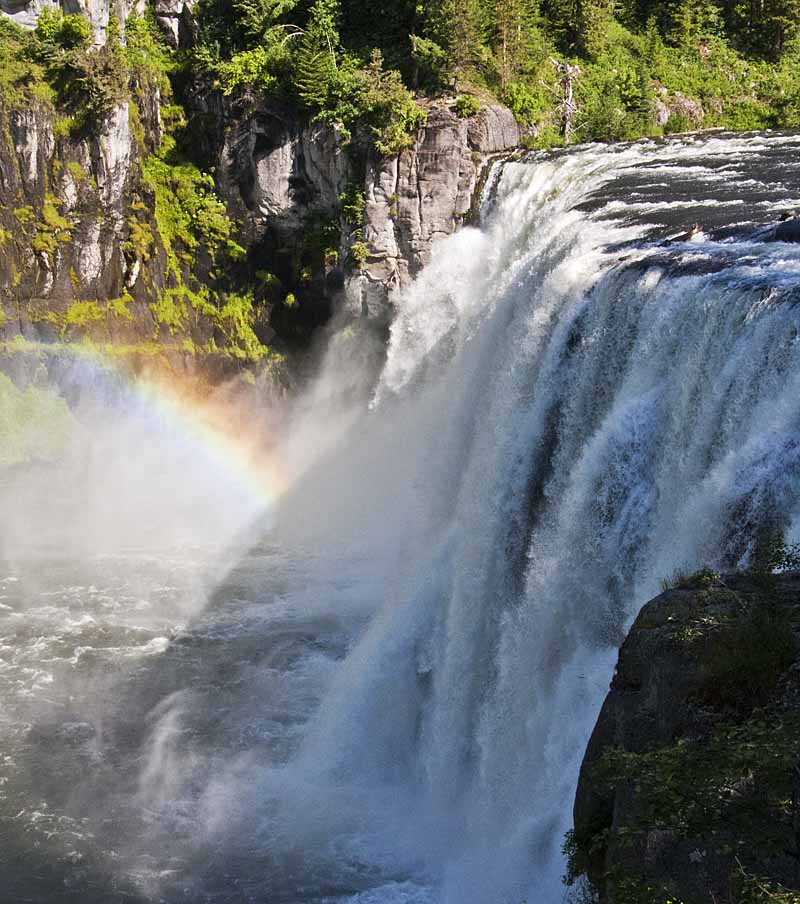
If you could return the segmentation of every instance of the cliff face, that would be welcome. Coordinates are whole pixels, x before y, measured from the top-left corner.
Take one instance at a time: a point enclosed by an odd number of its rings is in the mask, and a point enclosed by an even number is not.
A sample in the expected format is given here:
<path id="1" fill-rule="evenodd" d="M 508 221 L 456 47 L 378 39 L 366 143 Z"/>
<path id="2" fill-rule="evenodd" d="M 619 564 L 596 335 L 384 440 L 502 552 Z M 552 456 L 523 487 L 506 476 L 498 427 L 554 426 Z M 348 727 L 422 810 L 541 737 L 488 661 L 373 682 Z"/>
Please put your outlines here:
<path id="1" fill-rule="evenodd" d="M 706 572 L 685 579 L 644 607 L 621 648 L 617 670 L 584 758 L 574 809 L 574 834 L 569 845 L 572 877 L 586 873 L 600 902 L 718 902 L 757 901 L 757 886 L 776 894 L 800 887 L 800 710 L 800 658 L 797 651 L 800 626 L 800 574 L 722 577 Z"/>
<path id="2" fill-rule="evenodd" d="M 419 131 L 413 146 L 396 157 L 380 158 L 362 148 L 345 146 L 336 128 L 301 123 L 294 112 L 264 104 L 245 111 L 223 104 L 214 112 L 207 95 L 194 99 L 203 115 L 217 122 L 220 129 L 211 152 L 218 174 L 218 188 L 244 223 L 249 244 L 262 243 L 276 259 L 299 255 L 308 226 L 321 218 L 335 219 L 340 235 L 336 273 L 327 272 L 330 286 L 346 285 L 344 299 L 352 312 L 386 319 L 398 294 L 428 261 L 435 242 L 459 229 L 472 206 L 481 173 L 493 156 L 515 148 L 520 142 L 520 129 L 509 109 L 494 105 L 485 106 L 470 119 L 461 119 L 443 102 L 427 104 L 428 124 Z M 342 211 L 341 199 L 350 189 L 364 194 L 363 221 L 355 222 Z M 363 261 L 353 261 L 353 246 L 363 241 L 366 246 Z"/>
<path id="3" fill-rule="evenodd" d="M 480 174 L 492 156 L 515 147 L 520 141 L 519 127 L 510 111 L 500 106 L 488 106 L 469 119 L 459 119 L 445 105 L 429 108 L 427 127 L 421 131 L 413 148 L 396 158 L 370 160 L 367 169 L 364 237 L 369 247 L 369 256 L 362 273 L 350 282 L 351 299 L 370 313 L 381 313 L 430 259 L 432 247 L 437 240 L 452 233 L 462 224 L 472 205 Z"/>
<path id="4" fill-rule="evenodd" d="M 70 339 L 72 330 L 83 325 L 74 303 L 95 300 L 107 302 L 127 296 L 125 305 L 118 305 L 119 317 L 107 317 L 108 338 L 149 335 L 154 327 L 145 303 L 148 285 L 157 291 L 166 285 L 164 255 L 148 255 L 147 266 L 129 250 L 133 200 L 145 192 L 138 164 L 145 152 L 144 143 L 136 140 L 130 124 L 134 113 L 129 102 L 118 105 L 92 136 L 77 140 L 56 134 L 57 123 L 53 108 L 43 102 L 31 102 L 26 108 L 10 107 L 0 98 L 0 122 L 6 139 L 0 143 L 0 295 L 2 302 L 2 334 L 8 341 L 18 336 L 31 340 Z M 157 119 L 148 124 L 151 141 L 158 126 Z"/>
<path id="5" fill-rule="evenodd" d="M 346 145 L 338 128 L 305 122 L 296 110 L 270 102 L 227 98 L 205 83 L 181 85 L 185 132 L 179 152 L 192 166 L 160 153 L 169 126 L 162 125 L 159 87 L 141 83 L 102 120 L 75 134 L 51 100 L 34 95 L 0 96 L 0 244 L 0 324 L 4 340 L 49 341 L 82 339 L 142 346 L 155 343 L 177 357 L 198 354 L 238 362 L 260 357 L 273 341 L 302 344 L 338 305 L 385 322 L 397 293 L 429 259 L 433 243 L 457 229 L 471 206 L 480 172 L 492 155 L 517 145 L 520 132 L 509 110 L 487 106 L 471 119 L 460 119 L 442 103 L 430 105 L 428 123 L 401 156 L 382 160 L 357 140 Z M 155 0 L 153 13 L 169 44 L 178 47 L 190 41 L 195 27 L 191 0 Z M 103 46 L 111 12 L 123 23 L 133 5 L 91 0 L 64 8 L 89 19 L 96 46 Z M 35 24 L 41 1 L 0 0 L 0 10 L 27 28 Z"/>

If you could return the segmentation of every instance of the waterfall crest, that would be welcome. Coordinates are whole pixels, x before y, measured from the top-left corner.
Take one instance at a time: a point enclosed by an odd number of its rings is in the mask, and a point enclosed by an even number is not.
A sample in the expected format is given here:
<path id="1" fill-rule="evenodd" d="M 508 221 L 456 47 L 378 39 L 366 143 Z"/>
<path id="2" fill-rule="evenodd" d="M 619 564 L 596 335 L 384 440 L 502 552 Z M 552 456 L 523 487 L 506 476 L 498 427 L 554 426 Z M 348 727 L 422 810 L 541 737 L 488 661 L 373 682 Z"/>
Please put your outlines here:
<path id="1" fill-rule="evenodd" d="M 531 163 L 507 163 L 496 173 L 480 230 L 467 229 L 446 241 L 398 308 L 386 361 L 372 404 L 372 415 L 403 438 L 386 444 L 385 479 L 391 480 L 396 456 L 410 452 L 416 465 L 413 481 L 400 484 L 382 540 L 402 547 L 410 562 L 335 680 L 311 726 L 300 761 L 319 787 L 338 789 L 368 826 L 356 849 L 372 862 L 422 870 L 437 889 L 433 899 L 454 904 L 489 901 L 560 901 L 561 846 L 583 750 L 606 689 L 618 645 L 640 605 L 678 568 L 731 567 L 746 560 L 755 526 L 769 522 L 788 528 L 797 516 L 800 487 L 800 247 L 757 242 L 756 228 L 799 184 L 796 166 L 731 198 L 732 173 L 772 153 L 788 156 L 798 139 L 748 138 L 672 144 L 668 153 L 646 142 L 620 150 L 592 148 Z M 663 240 L 700 211 L 724 237 L 699 243 Z M 682 194 L 681 179 L 696 187 L 694 197 Z"/>

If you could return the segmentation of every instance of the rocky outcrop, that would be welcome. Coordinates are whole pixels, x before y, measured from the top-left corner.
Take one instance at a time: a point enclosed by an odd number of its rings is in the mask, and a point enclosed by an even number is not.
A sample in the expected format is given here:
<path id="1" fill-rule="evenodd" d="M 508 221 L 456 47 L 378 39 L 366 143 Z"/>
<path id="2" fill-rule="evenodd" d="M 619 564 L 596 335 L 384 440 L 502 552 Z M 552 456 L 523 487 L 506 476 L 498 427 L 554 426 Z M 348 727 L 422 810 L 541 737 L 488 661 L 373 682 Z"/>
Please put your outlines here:
<path id="1" fill-rule="evenodd" d="M 67 14 L 84 16 L 91 25 L 94 43 L 97 47 L 105 44 L 109 19 L 113 13 L 123 25 L 129 14 L 135 10 L 142 15 L 144 11 L 147 0 L 63 0 L 62 4 L 49 0 L 0 0 L 0 12 L 10 18 L 22 27 L 30 29 L 35 27 L 39 14 L 45 7 L 60 8 Z M 173 47 L 186 46 L 191 43 L 195 25 L 192 13 L 196 0 L 156 0 L 154 5 L 157 20 Z"/>
<path id="2" fill-rule="evenodd" d="M 272 100 L 257 100 L 246 92 L 228 98 L 201 76 L 180 88 L 190 123 L 179 139 L 189 159 L 212 177 L 234 226 L 231 236 L 244 275 L 238 286 L 256 297 L 276 331 L 300 343 L 340 305 L 385 324 L 399 292 L 429 260 L 435 243 L 458 229 L 472 206 L 481 173 L 492 157 L 518 145 L 520 132 L 510 110 L 490 104 L 468 119 L 458 118 L 445 101 L 427 102 L 427 120 L 410 147 L 396 157 L 378 158 L 367 133 L 350 138 L 339 127 L 310 122 L 297 109 Z M 169 240 L 145 214 L 157 204 L 153 188 L 142 175 L 142 163 L 163 140 L 158 88 L 133 91 L 137 101 L 119 102 L 102 123 L 94 123 L 81 135 L 65 134 L 64 119 L 44 100 L 0 110 L 8 139 L 0 150 L 0 226 L 8 236 L 0 252 L 6 266 L 0 284 L 4 313 L 0 323 L 7 338 L 17 333 L 50 339 L 51 321 L 70 319 L 69 307 L 77 303 L 131 297 L 143 310 L 115 325 L 127 335 L 136 326 L 143 337 L 150 328 L 152 308 L 164 294 L 191 283 L 197 291 L 205 273 L 225 274 L 228 265 L 213 266 L 217 251 L 184 248 L 179 264 Z M 89 19 L 98 45 L 103 43 L 112 11 L 123 22 L 133 7 L 142 12 L 144 0 L 66 0 L 65 10 Z M 193 0 L 152 0 L 157 20 L 172 46 L 186 46 L 194 35 Z M 0 9 L 30 28 L 35 24 L 40 0 L 0 0 Z M 194 310 L 203 310 L 203 300 L 194 295 Z M 165 324 L 175 318 L 161 306 Z M 176 271 L 189 268 L 192 278 Z"/>
<path id="3" fill-rule="evenodd" d="M 3 211 L 0 219 L 4 238 L 0 252 L 0 297 L 3 301 L 2 331 L 6 337 L 49 338 L 55 313 L 76 299 L 120 297 L 126 266 L 122 246 L 126 238 L 125 214 L 127 197 L 136 175 L 133 165 L 139 154 L 129 126 L 129 104 L 117 106 L 95 136 L 77 141 L 55 136 L 53 111 L 45 104 L 33 104 L 22 110 L 0 108 L 0 116 L 10 140 L 0 145 L 0 199 Z"/>
<path id="4" fill-rule="evenodd" d="M 220 110 L 223 132 L 220 146 L 216 151 L 219 190 L 245 217 L 249 234 L 258 238 L 268 229 L 276 231 L 283 240 L 288 240 L 312 218 L 319 215 L 333 215 L 338 209 L 340 196 L 355 177 L 354 166 L 338 131 L 333 127 L 303 124 L 294 110 L 265 103 L 241 118 L 236 108 Z"/>
<path id="5" fill-rule="evenodd" d="M 462 224 L 472 205 L 480 174 L 492 157 L 515 147 L 520 141 L 519 127 L 509 109 L 489 104 L 469 119 L 461 119 L 443 103 L 429 104 L 427 125 L 418 132 L 414 145 L 396 157 L 378 158 L 356 142 L 347 146 L 336 127 L 302 123 L 294 110 L 269 104 L 242 107 L 222 103 L 214 93 L 198 93 L 193 102 L 199 115 L 223 125 L 208 150 L 216 168 L 219 190 L 244 223 L 249 242 L 262 243 L 266 254 L 285 261 L 276 265 L 285 281 L 291 260 L 296 271 L 310 227 L 324 219 L 336 223 L 340 231 L 339 266 L 326 274 L 332 287 L 346 283 L 344 298 L 352 311 L 385 320 L 398 293 L 426 264 L 436 241 L 454 232 Z M 347 191 L 364 192 L 363 222 L 356 224 L 341 218 L 341 198 Z M 355 271 L 348 267 L 355 242 L 365 244 L 366 260 Z"/>
<path id="6" fill-rule="evenodd" d="M 659 127 L 665 127 L 672 121 L 671 131 L 686 131 L 700 127 L 705 117 L 705 112 L 700 102 L 679 92 L 671 94 L 663 87 L 658 90 L 653 112 L 654 124 Z"/>
<path id="7" fill-rule="evenodd" d="M 444 105 L 431 105 L 427 125 L 421 130 L 413 147 L 394 158 L 370 160 L 367 167 L 365 190 L 364 240 L 369 248 L 365 266 L 349 283 L 350 302 L 362 311 L 382 317 L 398 293 L 430 259 L 432 249 L 437 240 L 453 233 L 463 222 L 471 207 L 481 171 L 492 156 L 515 147 L 520 141 L 519 127 L 509 109 L 497 106 L 486 106 L 470 119 L 460 119 Z"/>
<path id="8" fill-rule="evenodd" d="M 193 41 L 195 34 L 195 23 L 193 12 L 197 0 L 155 0 L 155 12 L 157 21 L 170 44 L 175 48 L 189 46 Z"/>
<path id="9" fill-rule="evenodd" d="M 800 658 L 797 651 L 800 626 L 800 575 L 719 576 L 704 572 L 688 577 L 644 607 L 623 644 L 611 687 L 586 752 L 575 803 L 571 859 L 572 876 L 585 872 L 601 902 L 667 900 L 734 904 L 756 879 L 765 887 L 800 888 L 798 865 L 800 834 Z"/>

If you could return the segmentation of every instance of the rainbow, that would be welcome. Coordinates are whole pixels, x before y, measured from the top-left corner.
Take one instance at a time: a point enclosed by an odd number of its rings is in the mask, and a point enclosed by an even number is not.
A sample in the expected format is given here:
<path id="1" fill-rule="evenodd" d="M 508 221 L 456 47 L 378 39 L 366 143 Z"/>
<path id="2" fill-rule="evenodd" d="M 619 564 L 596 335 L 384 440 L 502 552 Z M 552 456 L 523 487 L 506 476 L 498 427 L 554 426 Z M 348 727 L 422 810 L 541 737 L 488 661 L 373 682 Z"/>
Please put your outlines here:
<path id="1" fill-rule="evenodd" d="M 5 352 L 26 353 L 36 357 L 68 357 L 87 367 L 92 383 L 119 391 L 120 385 L 132 402 L 132 407 L 152 416 L 166 426 L 171 436 L 201 452 L 214 468 L 234 482 L 257 510 L 271 510 L 293 482 L 277 451 L 277 444 L 267 422 L 267 409 L 257 410 L 252 397 L 248 398 L 243 385 L 235 391 L 231 384 L 212 385 L 199 376 L 184 376 L 167 366 L 163 351 L 135 373 L 117 347 L 110 346 L 108 351 L 93 343 L 62 343 L 16 342 L 3 343 Z"/>
<path id="2" fill-rule="evenodd" d="M 129 388 L 143 405 L 155 412 L 186 440 L 201 448 L 217 467 L 242 484 L 261 509 L 272 509 L 291 484 L 287 470 L 279 461 L 274 442 L 243 399 L 219 390 L 215 392 L 204 384 L 176 378 L 174 374 L 168 377 L 152 373 L 136 375 L 130 379 Z"/>

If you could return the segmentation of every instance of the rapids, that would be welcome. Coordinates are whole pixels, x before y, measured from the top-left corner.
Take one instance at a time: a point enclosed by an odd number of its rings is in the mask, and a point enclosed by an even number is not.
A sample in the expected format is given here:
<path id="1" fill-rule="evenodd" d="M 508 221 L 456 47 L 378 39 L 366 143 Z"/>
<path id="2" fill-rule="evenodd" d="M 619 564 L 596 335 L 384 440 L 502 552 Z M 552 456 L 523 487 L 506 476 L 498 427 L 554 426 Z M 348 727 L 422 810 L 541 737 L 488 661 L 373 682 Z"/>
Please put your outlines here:
<path id="1" fill-rule="evenodd" d="M 69 360 L 46 366 L 23 441 L 0 404 L 0 426 L 21 450 L 52 449 L 53 411 L 67 436 L 55 461 L 3 461 L 0 486 L 0 902 L 259 902 L 263 904 L 552 904 L 564 900 L 562 849 L 582 754 L 609 683 L 619 642 L 638 609 L 675 569 L 745 562 L 758 527 L 777 524 L 797 537 L 800 511 L 800 245 L 762 242 L 765 227 L 800 200 L 800 135 L 710 135 L 539 154 L 494 166 L 479 224 L 445 240 L 398 306 L 387 350 L 359 323 L 333 333 L 313 384 L 300 400 L 275 402 L 265 494 L 181 419 L 97 368 Z M 705 242 L 674 240 L 696 221 L 707 229 Z"/>

